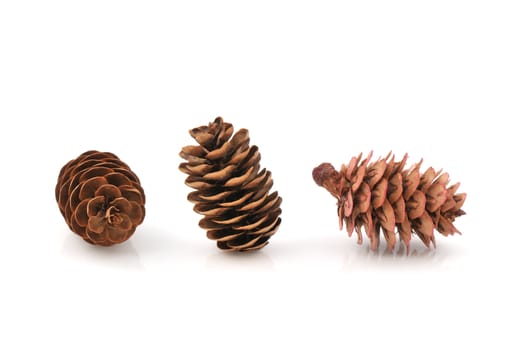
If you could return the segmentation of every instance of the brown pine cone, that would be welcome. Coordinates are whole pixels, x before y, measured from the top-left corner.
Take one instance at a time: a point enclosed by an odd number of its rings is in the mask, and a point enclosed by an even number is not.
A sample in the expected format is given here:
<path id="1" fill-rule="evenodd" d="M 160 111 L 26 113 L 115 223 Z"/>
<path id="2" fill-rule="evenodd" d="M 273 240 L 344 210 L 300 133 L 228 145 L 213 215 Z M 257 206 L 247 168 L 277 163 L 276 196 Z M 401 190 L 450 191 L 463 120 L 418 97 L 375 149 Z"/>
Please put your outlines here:
<path id="1" fill-rule="evenodd" d="M 314 169 L 312 174 L 315 182 L 330 192 L 338 201 L 339 224 L 342 230 L 344 221 L 349 235 L 355 230 L 358 235 L 358 244 L 362 243 L 361 229 L 364 228 L 374 250 L 378 248 L 380 232 L 382 231 L 390 250 L 394 248 L 396 241 L 395 233 L 397 228 L 399 239 L 405 243 L 408 252 L 411 234 L 415 233 L 428 248 L 431 241 L 435 247 L 434 229 L 446 236 L 459 232 L 452 223 L 458 217 L 466 213 L 461 209 L 466 197 L 465 193 L 456 194 L 459 183 L 447 187 L 449 180 L 449 174 L 429 168 L 420 175 L 422 161 L 403 171 L 407 158 L 406 154 L 400 162 L 395 162 L 391 152 L 386 158 L 370 163 L 372 152 L 361 162 L 362 153 L 357 157 L 353 157 L 348 165 L 343 165 L 338 173 L 330 163 L 323 163 Z"/>
<path id="2" fill-rule="evenodd" d="M 83 238 L 86 242 L 97 245 L 108 246 L 125 241 L 134 233 L 137 226 L 142 223 L 145 215 L 145 195 L 138 178 L 125 163 L 112 153 L 93 151 L 89 151 L 82 154 L 77 158 L 68 162 L 60 171 L 55 191 L 56 199 L 63 217 L 71 230 Z"/>
<path id="3" fill-rule="evenodd" d="M 241 129 L 232 136 L 234 130 L 232 124 L 224 122 L 220 116 L 207 126 L 196 127 L 188 132 L 198 142 L 198 146 L 185 146 L 179 155 L 187 161 L 179 166 L 180 170 L 189 175 L 184 183 L 196 190 L 188 194 L 188 200 L 195 204 L 194 211 L 205 216 L 198 225 L 207 231 L 207 237 L 217 241 L 218 248 L 229 251 L 249 251 L 259 249 L 267 245 L 270 237 L 278 230 L 281 220 L 279 216 L 281 212 L 280 205 L 282 201 L 277 192 L 269 193 L 273 183 L 270 172 L 265 169 L 259 171 L 260 154 L 256 146 L 249 146 L 249 130 Z"/>

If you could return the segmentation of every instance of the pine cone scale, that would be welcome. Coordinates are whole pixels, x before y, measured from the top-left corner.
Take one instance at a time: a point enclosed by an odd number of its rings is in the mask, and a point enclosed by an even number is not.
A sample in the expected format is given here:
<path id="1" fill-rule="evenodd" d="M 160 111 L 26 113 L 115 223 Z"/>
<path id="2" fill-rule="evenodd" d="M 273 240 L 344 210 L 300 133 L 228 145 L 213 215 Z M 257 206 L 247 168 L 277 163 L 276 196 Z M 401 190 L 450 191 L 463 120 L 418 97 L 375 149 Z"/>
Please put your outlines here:
<path id="1" fill-rule="evenodd" d="M 209 230 L 206 234 L 209 239 L 212 239 L 217 241 L 218 242 L 227 242 L 231 241 L 240 236 L 244 234 L 243 232 L 235 232 L 220 230 L 215 231 L 213 230 Z"/>
<path id="2" fill-rule="evenodd" d="M 240 150 L 235 152 L 232 156 L 233 157 L 229 160 L 229 164 L 239 164 L 247 158 L 251 152 L 257 152 L 257 148 L 258 147 L 254 146 L 252 147 L 248 147 L 244 150 Z"/>
<path id="3" fill-rule="evenodd" d="M 197 190 L 204 189 L 211 189 L 215 187 L 214 184 L 212 184 L 202 180 L 202 178 L 194 177 L 190 176 L 185 180 L 185 184 L 190 187 Z"/>
<path id="4" fill-rule="evenodd" d="M 266 200 L 266 199 L 271 197 L 267 197 L 264 195 L 268 192 L 267 191 L 261 193 L 260 198 L 258 198 L 258 193 L 254 195 L 252 199 L 253 201 L 239 208 L 238 211 L 250 211 L 255 209 L 262 205 Z"/>
<path id="5" fill-rule="evenodd" d="M 199 197 L 198 201 L 218 201 L 226 199 L 234 193 L 233 191 L 227 191 L 223 192 L 213 191 L 210 194 L 205 191 L 205 193 L 202 193 L 198 191 L 192 192 L 193 195 Z"/>
<path id="6" fill-rule="evenodd" d="M 251 168 L 247 170 L 247 172 L 242 175 L 238 177 L 233 177 L 226 182 L 225 182 L 224 186 L 227 187 L 237 187 L 241 186 L 251 180 L 255 177 L 257 172 L 255 168 L 251 166 Z"/>
<path id="7" fill-rule="evenodd" d="M 212 203 L 199 203 L 194 206 L 194 211 L 199 214 L 211 217 L 215 217 L 217 216 L 224 215 L 230 210 L 229 208 L 219 207 L 214 204 L 214 202 L 210 202 Z"/>
<path id="8" fill-rule="evenodd" d="M 216 219 L 211 219 L 214 223 L 222 225 L 230 225 L 238 223 L 248 216 L 248 214 L 241 214 L 243 215 L 233 216 L 232 217 L 220 220 Z M 234 214 L 232 215 L 236 215 L 238 214 Z"/>
<path id="9" fill-rule="evenodd" d="M 272 184 L 271 172 L 264 168 L 264 169 L 257 174 L 253 179 L 247 182 L 244 187 L 249 190 L 259 186 L 263 183 L 265 187 L 266 186 L 267 186 L 269 182 Z"/>
<path id="10" fill-rule="evenodd" d="M 281 223 L 281 218 L 277 217 L 270 225 L 266 226 L 259 230 L 255 231 L 255 234 L 261 234 L 265 237 L 270 237 L 276 233 Z"/>
<path id="11" fill-rule="evenodd" d="M 261 236 L 257 236 L 253 238 L 252 237 L 248 239 L 241 239 L 242 236 L 238 236 L 228 241 L 225 241 L 229 247 L 235 250 L 243 251 L 244 249 L 249 248 L 253 246 L 259 241 L 261 240 Z"/>
<path id="12" fill-rule="evenodd" d="M 253 196 L 254 193 L 246 193 L 246 194 L 239 198 L 234 198 L 229 200 L 231 201 L 228 202 L 224 202 L 218 204 L 222 207 L 231 208 L 237 207 L 241 205 L 246 202 L 249 198 Z"/>
<path id="13" fill-rule="evenodd" d="M 263 211 L 267 211 L 273 209 L 271 208 L 276 208 L 280 206 L 282 202 L 282 198 L 280 197 L 279 196 L 277 192 L 275 192 L 269 196 L 264 203 L 264 205 L 260 208 L 257 210 Z"/>

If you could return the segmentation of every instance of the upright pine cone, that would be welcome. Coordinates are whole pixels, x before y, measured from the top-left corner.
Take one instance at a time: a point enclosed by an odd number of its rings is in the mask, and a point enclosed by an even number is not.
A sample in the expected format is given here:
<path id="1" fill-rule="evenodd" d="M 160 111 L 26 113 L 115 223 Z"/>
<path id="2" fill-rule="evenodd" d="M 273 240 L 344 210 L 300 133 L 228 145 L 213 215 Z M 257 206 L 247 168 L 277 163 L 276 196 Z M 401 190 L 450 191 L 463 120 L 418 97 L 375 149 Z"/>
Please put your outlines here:
<path id="1" fill-rule="evenodd" d="M 361 162 L 362 153 L 357 157 L 353 157 L 347 166 L 343 165 L 338 173 L 330 163 L 323 163 L 314 169 L 312 174 L 315 182 L 330 192 L 338 201 L 339 226 L 342 230 L 344 220 L 349 236 L 355 229 L 358 234 L 358 244 L 362 243 L 362 230 L 363 226 L 374 250 L 378 248 L 380 232 L 382 231 L 390 250 L 394 248 L 396 241 L 395 232 L 397 228 L 400 240 L 404 242 L 408 252 L 411 234 L 415 233 L 428 248 L 431 241 L 435 247 L 434 228 L 445 236 L 460 232 L 452 224 L 456 217 L 466 214 L 461 208 L 466 197 L 466 193 L 456 194 L 459 182 L 447 188 L 449 177 L 448 173 L 442 173 L 430 167 L 420 175 L 422 161 L 403 171 L 407 158 L 406 154 L 400 162 L 395 162 L 391 152 L 386 158 L 370 163 L 372 152 Z"/>
<path id="2" fill-rule="evenodd" d="M 188 132 L 200 145 L 183 147 L 180 156 L 187 161 L 178 166 L 180 170 L 189 175 L 184 183 L 196 190 L 188 194 L 188 200 L 194 204 L 194 211 L 205 216 L 198 225 L 207 231 L 207 237 L 216 241 L 219 249 L 231 251 L 249 251 L 259 249 L 267 245 L 270 237 L 278 230 L 281 220 L 279 216 L 281 212 L 280 205 L 282 201 L 277 192 L 269 193 L 273 183 L 271 172 L 264 169 L 260 171 L 260 154 L 257 146 L 249 146 L 249 137 L 248 130 L 242 128 L 233 135 L 233 126 L 219 117 L 207 126 L 196 127 Z"/>
<path id="3" fill-rule="evenodd" d="M 86 242 L 97 245 L 108 246 L 125 241 L 133 234 L 137 226 L 142 223 L 145 215 L 145 195 L 138 178 L 125 163 L 112 153 L 93 151 L 89 151 L 82 154 L 77 158 L 68 162 L 60 171 L 55 191 L 56 198 L 60 211 L 71 230 L 83 238 Z"/>

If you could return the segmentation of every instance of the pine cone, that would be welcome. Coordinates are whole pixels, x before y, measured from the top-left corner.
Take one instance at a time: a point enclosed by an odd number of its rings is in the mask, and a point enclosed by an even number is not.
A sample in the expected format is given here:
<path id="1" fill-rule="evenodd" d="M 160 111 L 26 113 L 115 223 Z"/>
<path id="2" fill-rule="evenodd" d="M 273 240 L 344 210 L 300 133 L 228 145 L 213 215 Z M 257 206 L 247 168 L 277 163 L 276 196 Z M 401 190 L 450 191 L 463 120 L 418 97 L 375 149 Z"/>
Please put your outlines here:
<path id="1" fill-rule="evenodd" d="M 378 248 L 380 232 L 382 231 L 390 250 L 394 248 L 396 241 L 395 235 L 396 227 L 400 240 L 404 242 L 408 253 L 411 234 L 415 233 L 428 248 L 431 241 L 435 247 L 434 228 L 442 234 L 446 236 L 456 233 L 460 233 L 452 223 L 458 217 L 465 214 L 461 208 L 466 197 L 465 193 L 455 194 L 459 187 L 459 182 L 447 188 L 449 177 L 448 173 L 442 173 L 430 167 L 420 175 L 422 161 L 403 171 L 407 158 L 406 154 L 400 162 L 395 162 L 391 152 L 386 158 L 370 163 L 372 152 L 361 162 L 362 153 L 357 157 L 353 157 L 347 166 L 343 165 L 338 173 L 330 163 L 323 163 L 314 169 L 312 174 L 315 182 L 330 192 L 338 201 L 338 212 L 340 229 L 342 229 L 344 220 L 349 236 L 355 230 L 358 235 L 358 244 L 362 243 L 361 229 L 364 228 L 374 250 Z"/>
<path id="2" fill-rule="evenodd" d="M 55 191 L 56 198 L 60 211 L 71 230 L 83 238 L 86 242 L 97 245 L 108 246 L 125 241 L 133 234 L 137 226 L 142 223 L 145 215 L 145 195 L 138 178 L 125 163 L 112 153 L 93 151 L 89 151 L 82 154 L 77 158 L 70 161 L 61 169 Z"/>
<path id="3" fill-rule="evenodd" d="M 199 146 L 185 146 L 179 155 L 187 161 L 179 166 L 180 170 L 189 175 L 184 183 L 196 190 L 188 194 L 188 200 L 194 204 L 194 211 L 205 216 L 198 225 L 207 231 L 207 237 L 216 241 L 219 249 L 231 251 L 248 251 L 260 249 L 268 244 L 268 240 L 278 229 L 281 222 L 279 216 L 281 212 L 280 205 L 282 201 L 277 192 L 269 193 L 273 183 L 270 171 L 264 169 L 260 171 L 260 154 L 256 146 L 249 146 L 249 137 L 248 130 L 242 128 L 233 135 L 233 125 L 225 122 L 220 116 L 207 126 L 196 127 L 188 132 L 198 142 Z"/>

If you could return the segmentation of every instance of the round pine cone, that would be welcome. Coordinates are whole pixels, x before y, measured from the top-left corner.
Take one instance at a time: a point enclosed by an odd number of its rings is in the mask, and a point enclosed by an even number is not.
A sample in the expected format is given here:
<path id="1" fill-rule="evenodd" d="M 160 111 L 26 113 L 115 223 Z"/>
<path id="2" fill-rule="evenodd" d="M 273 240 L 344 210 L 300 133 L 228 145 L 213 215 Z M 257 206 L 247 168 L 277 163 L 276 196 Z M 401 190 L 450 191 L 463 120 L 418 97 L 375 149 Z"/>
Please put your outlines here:
<path id="1" fill-rule="evenodd" d="M 185 146 L 179 155 L 187 161 L 179 166 L 180 170 L 189 175 L 184 183 L 196 190 L 188 194 L 188 200 L 195 204 L 194 210 L 205 217 L 199 222 L 199 226 L 207 230 L 207 237 L 216 241 L 219 249 L 231 251 L 249 251 L 259 249 L 267 245 L 270 237 L 278 230 L 281 220 L 279 216 L 281 212 L 280 205 L 282 201 L 277 192 L 269 193 L 273 183 L 271 172 L 265 169 L 259 171 L 260 154 L 256 146 L 249 146 L 249 137 L 248 130 L 242 128 L 233 135 L 233 126 L 219 117 L 207 126 L 196 127 L 188 132 L 198 142 L 198 146 Z"/>
<path id="2" fill-rule="evenodd" d="M 68 162 L 60 171 L 55 191 L 56 198 L 60 211 L 71 230 L 83 238 L 86 242 L 97 245 L 108 246 L 125 241 L 133 234 L 137 226 L 142 223 L 145 216 L 145 195 L 138 178 L 125 163 L 112 153 L 93 151 L 89 151 L 82 154 L 77 158 Z"/>
<path id="3" fill-rule="evenodd" d="M 432 242 L 435 246 L 434 229 L 446 236 L 459 232 L 452 223 L 458 217 L 466 213 L 461 209 L 466 197 L 465 193 L 455 194 L 459 187 L 459 183 L 447 187 L 449 180 L 449 173 L 442 173 L 430 167 L 423 174 L 419 173 L 422 161 L 403 171 L 407 158 L 406 154 L 400 162 L 394 162 L 394 157 L 389 154 L 386 158 L 370 163 L 372 152 L 361 162 L 362 153 L 357 157 L 353 157 L 348 165 L 343 165 L 338 173 L 330 163 L 323 163 L 313 170 L 313 177 L 316 183 L 330 192 L 338 201 L 338 212 L 340 228 L 342 229 L 344 220 L 349 236 L 355 230 L 358 235 L 358 244 L 362 243 L 361 229 L 363 226 L 374 250 L 378 247 L 381 230 L 392 251 L 396 242 L 395 233 L 397 228 L 400 240 L 404 242 L 408 250 L 412 232 L 416 234 L 428 248 Z"/>

